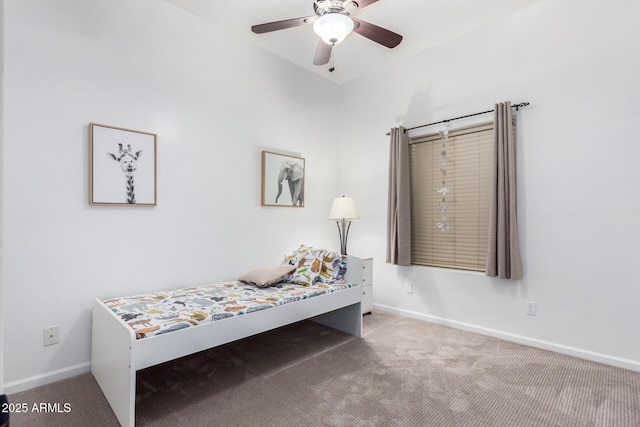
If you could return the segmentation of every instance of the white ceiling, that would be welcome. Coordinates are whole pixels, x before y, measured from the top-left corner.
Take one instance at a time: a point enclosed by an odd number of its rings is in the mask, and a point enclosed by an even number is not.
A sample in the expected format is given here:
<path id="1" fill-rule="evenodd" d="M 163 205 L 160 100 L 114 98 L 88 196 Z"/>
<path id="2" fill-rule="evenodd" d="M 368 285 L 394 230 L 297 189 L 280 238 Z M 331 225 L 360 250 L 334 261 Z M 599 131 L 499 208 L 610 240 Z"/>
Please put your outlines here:
<path id="1" fill-rule="evenodd" d="M 329 65 L 313 66 L 313 59 L 319 38 L 314 33 L 311 24 L 259 35 L 250 31 L 251 25 L 314 15 L 313 0 L 229 0 L 223 1 L 201 0 L 165 0 L 227 31 L 230 37 L 244 37 L 265 49 L 283 58 L 339 84 L 343 84 L 396 61 L 466 33 L 481 25 L 489 25 L 492 21 L 541 1 L 533 0 L 381 0 L 353 13 L 353 16 L 393 31 L 404 36 L 401 44 L 393 49 L 386 48 L 355 33 L 350 34 L 342 43 L 334 47 L 334 72 L 328 72 Z"/>

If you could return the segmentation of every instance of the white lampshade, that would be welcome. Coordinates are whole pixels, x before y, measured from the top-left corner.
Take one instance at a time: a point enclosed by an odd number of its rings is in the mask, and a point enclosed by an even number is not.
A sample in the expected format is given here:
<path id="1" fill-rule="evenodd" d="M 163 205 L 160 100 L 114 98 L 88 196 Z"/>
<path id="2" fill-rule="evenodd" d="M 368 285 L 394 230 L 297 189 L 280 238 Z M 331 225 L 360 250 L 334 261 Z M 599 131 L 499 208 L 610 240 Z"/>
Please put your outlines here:
<path id="1" fill-rule="evenodd" d="M 359 215 L 354 202 L 352 198 L 343 196 L 334 199 L 329 215 L 328 219 L 332 220 L 351 219 L 359 219 Z"/>
<path id="2" fill-rule="evenodd" d="M 314 32 L 323 39 L 324 42 L 332 45 L 340 43 L 354 28 L 354 22 L 347 16 L 340 13 L 327 13 L 316 19 L 313 25 Z"/>

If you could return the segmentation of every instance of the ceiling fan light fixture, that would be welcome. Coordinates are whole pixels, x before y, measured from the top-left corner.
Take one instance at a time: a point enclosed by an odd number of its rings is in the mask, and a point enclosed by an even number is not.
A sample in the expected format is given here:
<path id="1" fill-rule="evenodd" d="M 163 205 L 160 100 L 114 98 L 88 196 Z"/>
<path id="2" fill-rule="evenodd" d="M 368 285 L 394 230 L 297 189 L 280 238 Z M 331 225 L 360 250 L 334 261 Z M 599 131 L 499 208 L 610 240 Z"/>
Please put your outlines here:
<path id="1" fill-rule="evenodd" d="M 325 43 L 333 45 L 340 43 L 347 35 L 353 31 L 354 27 L 354 22 L 347 16 L 341 13 L 327 13 L 316 19 L 313 25 L 314 32 L 319 36 L 320 36 Z"/>

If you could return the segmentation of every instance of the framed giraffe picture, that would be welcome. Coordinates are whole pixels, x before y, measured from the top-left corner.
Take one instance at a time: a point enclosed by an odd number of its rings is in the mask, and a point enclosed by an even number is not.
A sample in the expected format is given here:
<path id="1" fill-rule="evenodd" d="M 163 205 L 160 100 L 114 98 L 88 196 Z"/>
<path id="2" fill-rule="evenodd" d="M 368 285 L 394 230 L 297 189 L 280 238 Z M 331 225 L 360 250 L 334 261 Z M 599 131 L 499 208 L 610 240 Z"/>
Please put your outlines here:
<path id="1" fill-rule="evenodd" d="M 89 123 L 89 174 L 90 178 L 89 189 L 89 205 L 116 206 L 156 206 L 157 134 L 92 123 Z"/>

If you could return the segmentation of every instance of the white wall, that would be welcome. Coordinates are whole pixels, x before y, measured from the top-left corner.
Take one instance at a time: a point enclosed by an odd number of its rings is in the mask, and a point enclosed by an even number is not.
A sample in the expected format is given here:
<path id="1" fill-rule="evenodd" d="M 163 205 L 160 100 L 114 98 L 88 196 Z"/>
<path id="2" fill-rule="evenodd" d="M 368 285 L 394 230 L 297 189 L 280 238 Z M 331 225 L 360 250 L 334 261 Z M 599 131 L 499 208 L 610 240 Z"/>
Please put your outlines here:
<path id="1" fill-rule="evenodd" d="M 595 2 L 562 0 L 546 1 L 465 36 L 435 48 L 343 88 L 343 110 L 350 111 L 340 138 L 349 142 L 341 169 L 344 191 L 357 199 L 362 219 L 352 227 L 350 245 L 353 253 L 374 255 L 374 301 L 379 307 L 640 370 L 640 341 L 636 340 L 640 316 L 637 306 L 640 294 L 635 266 L 640 238 L 640 179 L 637 174 L 640 145 L 636 136 L 640 107 L 640 58 L 636 44 L 640 37 L 640 3 L 634 0 Z M 386 173 L 388 158 L 388 128 L 401 124 L 410 127 L 493 108 L 495 101 L 532 102 L 518 114 L 518 205 L 524 280 L 514 282 L 488 278 L 481 274 L 422 267 L 396 267 L 385 264 Z M 537 302 L 538 316 L 524 316 L 525 301 Z M 407 283 L 413 283 L 413 294 L 406 293 Z"/>
<path id="2" fill-rule="evenodd" d="M 635 55 L 640 5 L 631 0 L 618 0 L 594 5 L 574 0 L 550 0 L 343 87 L 334 86 L 267 53 L 231 38 L 171 5 L 152 0 L 9 0 L 5 1 L 3 206 L 3 295 L 5 334 L 2 354 L 7 392 L 13 392 L 90 369 L 90 305 L 92 299 L 231 278 L 258 264 L 276 263 L 282 253 L 303 242 L 329 247 L 338 244 L 334 223 L 325 220 L 332 198 L 340 193 L 355 197 L 362 218 L 351 225 L 349 253 L 375 256 L 375 303 L 380 307 L 635 368 L 640 365 L 640 348 L 636 337 L 640 314 L 634 305 L 640 294 L 631 270 L 640 233 L 640 182 L 634 168 L 640 149 L 632 134 L 638 113 L 640 59 Z M 519 113 L 518 147 L 520 228 L 526 278 L 515 283 L 486 278 L 482 275 L 419 267 L 399 268 L 384 264 L 388 129 L 400 123 L 408 127 L 491 108 L 495 101 L 530 101 L 532 105 Z M 88 126 L 89 121 L 158 133 L 158 206 L 154 208 L 88 207 Z M 302 154 L 308 162 L 305 209 L 260 208 L 260 151 L 265 148 Z M 350 111 L 341 127 L 324 126 L 336 96 L 342 96 L 341 112 Z M 42 327 L 60 325 L 61 344 L 42 347 Z M 538 316 L 524 316 L 524 301 L 537 301 Z M 414 283 L 414 294 L 406 294 L 403 284 Z M 493 46 L 500 41 L 504 55 Z"/>
<path id="3" fill-rule="evenodd" d="M 322 246 L 337 245 L 336 226 L 325 218 L 339 185 L 335 159 L 336 131 L 325 123 L 332 113 L 325 108 L 337 94 L 338 87 L 250 45 L 227 37 L 206 23 L 169 4 L 152 0 L 7 0 L 5 9 L 6 35 L 4 190 L 4 292 L 6 329 L 3 354 L 7 391 L 13 392 L 90 369 L 90 307 L 93 299 L 235 278 L 249 268 L 280 262 L 282 255 L 302 242 Z M 158 207 L 152 208 L 88 206 L 88 124 L 92 122 L 158 133 Z M 297 153 L 306 158 L 306 197 L 304 209 L 260 207 L 260 156 L 263 149 Z M 61 344 L 42 347 L 42 328 L 59 324 Z"/>

